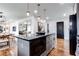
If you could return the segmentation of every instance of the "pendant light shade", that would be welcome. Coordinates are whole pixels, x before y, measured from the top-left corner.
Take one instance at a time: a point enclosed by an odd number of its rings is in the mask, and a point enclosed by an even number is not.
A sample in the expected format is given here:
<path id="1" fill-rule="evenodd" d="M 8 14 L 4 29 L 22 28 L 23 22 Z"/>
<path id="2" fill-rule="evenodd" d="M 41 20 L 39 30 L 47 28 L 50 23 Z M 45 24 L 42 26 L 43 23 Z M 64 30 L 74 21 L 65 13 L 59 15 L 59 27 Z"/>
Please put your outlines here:
<path id="1" fill-rule="evenodd" d="M 30 12 L 28 10 L 26 13 L 27 16 L 30 16 Z"/>
<path id="2" fill-rule="evenodd" d="M 37 14 L 39 12 L 36 10 L 34 10 L 34 13 Z"/>
<path id="3" fill-rule="evenodd" d="M 4 17 L 3 16 L 2 17 L 3 13 L 4 12 L 0 12 L 0 18 Z"/>
<path id="4" fill-rule="evenodd" d="M 39 21 L 41 19 L 39 15 L 37 18 Z"/>

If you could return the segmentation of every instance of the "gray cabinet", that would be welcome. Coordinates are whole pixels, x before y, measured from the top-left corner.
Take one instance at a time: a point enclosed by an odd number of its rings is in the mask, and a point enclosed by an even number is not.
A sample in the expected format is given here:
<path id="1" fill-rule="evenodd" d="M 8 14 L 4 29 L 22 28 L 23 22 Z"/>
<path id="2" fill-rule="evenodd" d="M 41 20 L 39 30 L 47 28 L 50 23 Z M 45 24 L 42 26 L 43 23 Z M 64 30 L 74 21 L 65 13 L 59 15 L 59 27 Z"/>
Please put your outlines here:
<path id="1" fill-rule="evenodd" d="M 46 41 L 47 39 L 46 44 L 46 49 L 48 54 L 55 46 L 55 37 L 52 35 L 48 36 L 47 37 Z"/>
<path id="2" fill-rule="evenodd" d="M 34 39 L 29 41 L 27 40 L 18 38 L 18 55 L 21 56 L 30 56 L 33 55 L 31 56 L 35 55 L 33 56 L 38 55 L 42 54 L 41 55 L 41 56 L 45 56 L 54 48 L 55 42 L 55 37 L 52 35 L 49 35 L 41 37 L 35 39 L 34 37 Z M 43 53 L 40 52 L 41 50 L 42 52 Z M 38 53 L 40 54 L 35 54 Z M 39 49 L 38 50 L 38 48 L 39 48 Z"/>
<path id="3" fill-rule="evenodd" d="M 29 42 L 21 39 L 18 39 L 18 55 L 21 56 L 29 56 L 29 49 L 30 51 L 29 46 Z"/>

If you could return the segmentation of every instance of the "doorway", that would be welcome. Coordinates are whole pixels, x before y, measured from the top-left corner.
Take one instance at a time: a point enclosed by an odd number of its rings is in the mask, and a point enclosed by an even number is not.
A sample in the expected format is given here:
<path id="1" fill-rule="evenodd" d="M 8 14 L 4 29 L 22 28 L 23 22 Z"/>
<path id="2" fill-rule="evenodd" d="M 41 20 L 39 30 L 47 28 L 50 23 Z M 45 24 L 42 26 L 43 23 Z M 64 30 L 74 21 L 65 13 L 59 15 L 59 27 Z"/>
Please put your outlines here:
<path id="1" fill-rule="evenodd" d="M 64 22 L 57 22 L 57 38 L 65 39 L 64 38 Z"/>
<path id="2" fill-rule="evenodd" d="M 57 49 L 61 49 L 62 50 L 63 49 L 64 51 L 64 22 L 57 22 Z"/>

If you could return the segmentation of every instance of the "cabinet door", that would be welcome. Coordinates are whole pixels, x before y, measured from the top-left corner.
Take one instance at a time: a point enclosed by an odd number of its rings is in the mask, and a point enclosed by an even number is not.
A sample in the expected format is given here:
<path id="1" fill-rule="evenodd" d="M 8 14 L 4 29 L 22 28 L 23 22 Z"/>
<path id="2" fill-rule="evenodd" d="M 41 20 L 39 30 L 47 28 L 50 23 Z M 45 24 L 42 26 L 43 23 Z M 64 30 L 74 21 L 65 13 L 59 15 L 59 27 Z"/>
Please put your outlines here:
<path id="1" fill-rule="evenodd" d="M 51 51 L 53 47 L 54 49 L 54 39 L 53 35 L 50 35 L 50 49 Z"/>
<path id="2" fill-rule="evenodd" d="M 46 49 L 48 53 L 49 47 L 49 39 L 50 38 L 46 37 Z"/>
<path id="3" fill-rule="evenodd" d="M 46 42 L 47 44 L 46 43 L 47 53 L 51 50 L 51 43 L 50 36 L 48 36 L 46 40 L 48 41 Z"/>
<path id="4" fill-rule="evenodd" d="M 52 48 L 55 48 L 55 37 L 53 37 L 53 44 Z"/>
<path id="5" fill-rule="evenodd" d="M 29 42 L 21 39 L 18 39 L 18 55 L 21 56 L 28 56 L 29 54 Z"/>

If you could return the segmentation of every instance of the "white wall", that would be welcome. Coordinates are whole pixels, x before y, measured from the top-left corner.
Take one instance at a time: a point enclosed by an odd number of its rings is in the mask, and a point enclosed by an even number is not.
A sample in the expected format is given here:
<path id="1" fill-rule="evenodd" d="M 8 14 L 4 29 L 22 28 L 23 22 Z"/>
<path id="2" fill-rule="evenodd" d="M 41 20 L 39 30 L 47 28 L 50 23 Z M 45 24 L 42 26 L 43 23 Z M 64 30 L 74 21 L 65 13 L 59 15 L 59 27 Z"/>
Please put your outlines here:
<path id="1" fill-rule="evenodd" d="M 18 35 L 19 32 L 18 27 L 18 22 L 14 22 L 10 24 L 10 34 Z M 16 28 L 16 31 L 13 31 L 13 26 L 17 27 Z"/>
<path id="2" fill-rule="evenodd" d="M 65 18 L 52 21 L 49 22 L 49 28 L 50 32 L 49 30 L 50 33 L 55 33 L 56 40 L 57 42 L 57 29 L 56 26 L 57 28 L 56 23 L 59 22 L 64 22 L 64 48 L 69 49 L 69 43 L 67 46 L 66 42 L 69 42 L 69 17 L 65 17 Z M 56 44 L 57 44 L 57 43 L 56 42 Z"/>
<path id="3" fill-rule="evenodd" d="M 55 33 L 56 35 L 56 22 L 54 21 L 50 21 L 49 24 L 49 33 Z"/>
<path id="4" fill-rule="evenodd" d="M 31 21 L 33 22 L 31 22 L 32 34 L 35 34 L 38 30 L 37 19 L 36 19 L 33 17 L 31 17 Z"/>

